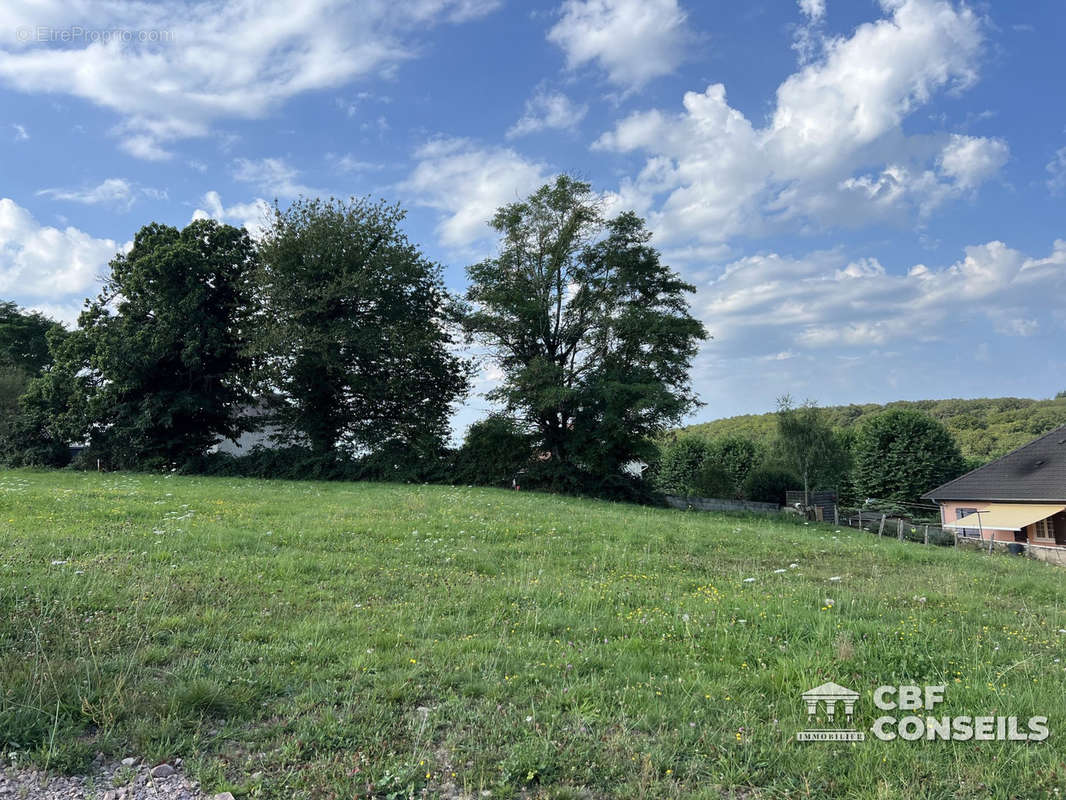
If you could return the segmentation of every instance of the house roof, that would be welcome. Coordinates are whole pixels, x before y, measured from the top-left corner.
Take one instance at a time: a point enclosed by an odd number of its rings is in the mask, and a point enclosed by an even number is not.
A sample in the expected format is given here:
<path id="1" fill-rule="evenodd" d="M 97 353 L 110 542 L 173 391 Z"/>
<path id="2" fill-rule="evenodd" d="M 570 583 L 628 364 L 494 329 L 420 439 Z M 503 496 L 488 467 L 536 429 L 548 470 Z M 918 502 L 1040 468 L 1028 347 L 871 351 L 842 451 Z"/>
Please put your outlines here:
<path id="1" fill-rule="evenodd" d="M 1037 502 L 1066 503 L 1066 426 L 1061 426 L 1002 457 L 922 495 L 922 499 L 945 500 L 981 500 L 1005 502 Z"/>

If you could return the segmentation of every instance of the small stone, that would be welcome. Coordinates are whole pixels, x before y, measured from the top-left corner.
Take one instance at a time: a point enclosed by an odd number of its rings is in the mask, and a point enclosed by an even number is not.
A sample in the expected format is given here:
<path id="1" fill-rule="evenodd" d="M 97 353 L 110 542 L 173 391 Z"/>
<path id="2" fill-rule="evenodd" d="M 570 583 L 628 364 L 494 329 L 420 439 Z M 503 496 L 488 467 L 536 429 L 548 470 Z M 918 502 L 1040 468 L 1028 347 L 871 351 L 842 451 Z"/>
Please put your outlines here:
<path id="1" fill-rule="evenodd" d="M 109 790 L 104 793 L 101 800 L 117 800 L 117 792 L 113 790 Z"/>
<path id="2" fill-rule="evenodd" d="M 226 791 L 213 795 L 212 800 L 236 800 L 231 792 Z"/>
<path id="3" fill-rule="evenodd" d="M 171 765 L 166 763 L 162 763 L 151 769 L 151 776 L 157 778 L 164 778 L 173 775 L 175 771 Z"/>
<path id="4" fill-rule="evenodd" d="M 122 759 L 121 762 L 122 766 L 127 767 L 133 767 L 139 762 L 139 758 L 130 756 Z"/>
<path id="5" fill-rule="evenodd" d="M 263 779 L 264 775 L 263 771 L 256 771 L 251 776 L 252 781 L 259 781 Z"/>

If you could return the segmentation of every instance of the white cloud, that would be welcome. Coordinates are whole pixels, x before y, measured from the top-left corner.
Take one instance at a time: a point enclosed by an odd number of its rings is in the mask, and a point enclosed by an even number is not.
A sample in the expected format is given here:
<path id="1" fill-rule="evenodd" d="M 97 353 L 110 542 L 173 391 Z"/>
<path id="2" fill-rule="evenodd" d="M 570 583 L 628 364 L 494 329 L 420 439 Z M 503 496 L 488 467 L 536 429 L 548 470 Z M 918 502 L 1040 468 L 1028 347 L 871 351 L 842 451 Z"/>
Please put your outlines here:
<path id="1" fill-rule="evenodd" d="M 1049 175 L 1047 182 L 1048 189 L 1053 194 L 1057 195 L 1066 192 L 1066 146 L 1056 151 L 1055 155 L 1046 166 L 1046 170 Z"/>
<path id="2" fill-rule="evenodd" d="M 806 17 L 812 21 L 820 21 L 825 17 L 826 11 L 826 4 L 825 0 L 798 0 L 798 4 L 801 11 Z"/>
<path id="3" fill-rule="evenodd" d="M 265 158 L 255 160 L 240 158 L 234 162 L 233 176 L 236 180 L 253 185 L 263 192 L 278 198 L 293 198 L 300 195 L 315 195 L 316 191 L 298 182 L 299 172 L 280 158 Z"/>
<path id="4" fill-rule="evenodd" d="M 200 201 L 203 208 L 197 207 L 192 216 L 192 221 L 200 219 L 213 219 L 220 222 L 246 228 L 253 238 L 259 238 L 264 228 L 269 222 L 273 214 L 272 207 L 265 199 L 257 198 L 250 202 L 224 206 L 220 194 L 216 191 L 212 190 L 205 193 Z"/>
<path id="5" fill-rule="evenodd" d="M 30 137 L 25 127 L 21 124 L 13 123 L 11 126 L 15 132 L 14 139 L 17 142 L 28 141 Z"/>
<path id="6" fill-rule="evenodd" d="M 561 18 L 548 33 L 548 39 L 563 49 L 569 68 L 575 68 L 595 61 L 612 83 L 627 89 L 639 88 L 652 79 L 672 73 L 680 64 L 684 56 L 689 37 L 686 27 L 686 16 L 675 0 L 566 0 L 560 8 Z"/>
<path id="7" fill-rule="evenodd" d="M 796 27 L 793 45 L 793 49 L 798 53 L 800 63 L 805 64 L 811 61 L 818 53 L 826 42 L 822 29 L 826 13 L 825 0 L 797 0 L 800 10 L 806 20 L 805 24 Z"/>
<path id="8" fill-rule="evenodd" d="M 816 252 L 798 259 L 770 253 L 739 259 L 699 287 L 697 312 L 715 338 L 713 348 L 721 357 L 767 357 L 784 352 L 807 354 L 828 348 L 836 352 L 901 343 L 933 341 L 962 326 L 992 327 L 1006 336 L 1028 336 L 1039 330 L 1039 317 L 1049 312 L 1048 297 L 1060 296 L 1066 287 L 1066 241 L 1056 240 L 1048 257 L 1030 258 L 998 241 L 965 248 L 963 259 L 939 270 L 919 263 L 903 273 L 891 273 L 875 258 L 847 260 L 837 251 Z"/>
<path id="9" fill-rule="evenodd" d="M 967 136 L 955 134 L 942 151 L 938 161 L 940 169 L 944 174 L 954 179 L 958 186 L 964 189 L 976 187 L 999 172 L 1006 163 L 1009 156 L 1009 147 L 1003 139 Z"/>
<path id="10" fill-rule="evenodd" d="M 374 171 L 383 169 L 385 165 L 380 163 L 372 162 L 361 160 L 350 154 L 346 154 L 340 155 L 331 153 L 327 155 L 327 160 L 337 171 L 345 173 Z"/>
<path id="11" fill-rule="evenodd" d="M 444 214 L 437 230 L 441 242 L 448 247 L 465 248 L 490 234 L 488 223 L 501 205 L 520 199 L 549 179 L 551 171 L 543 164 L 529 161 L 509 148 L 481 146 L 467 139 L 441 138 L 426 143 L 415 151 L 417 165 L 401 187 L 413 195 L 417 203 L 436 209 Z"/>
<path id="12" fill-rule="evenodd" d="M 38 195 L 48 196 L 58 200 L 74 202 L 90 205 L 105 204 L 128 208 L 134 202 L 134 190 L 129 181 L 119 178 L 108 178 L 96 186 L 82 189 L 65 189 L 51 188 L 38 191 Z"/>
<path id="13" fill-rule="evenodd" d="M 523 115 L 508 131 L 506 135 L 509 139 L 537 132 L 546 129 L 573 130 L 587 114 L 588 106 L 575 104 L 564 94 L 557 92 L 547 92 L 539 89 L 526 103 Z"/>
<path id="14" fill-rule="evenodd" d="M 73 4 L 61 0 L 46 0 L 38 3 L 6 4 L 0 14 L 0 82 L 25 92 L 65 93 L 115 111 L 122 121 L 114 129 L 129 154 L 155 160 L 171 157 L 170 145 L 184 138 L 206 135 L 217 120 L 261 117 L 297 94 L 342 86 L 356 78 L 385 73 L 416 54 L 415 36 L 435 24 L 463 21 L 489 12 L 497 3 L 472 0 L 423 0 L 401 3 L 310 0 L 294 11 L 293 3 L 276 1 L 222 5 L 206 0 L 166 4 L 143 1 L 124 3 L 94 0 Z M 77 41 L 58 46 L 15 35 L 20 31 L 49 29 L 68 32 L 78 27 L 88 31 L 129 31 L 134 41 Z M 156 32 L 160 41 L 141 43 L 136 39 L 139 31 Z"/>
<path id="15" fill-rule="evenodd" d="M 761 234 L 775 229 L 857 225 L 876 220 L 900 221 L 928 214 L 946 199 L 970 191 L 1001 168 L 1009 152 L 1004 140 L 954 135 L 906 136 L 901 122 L 938 92 L 965 88 L 974 82 L 982 38 L 979 20 L 971 10 L 939 0 L 881 0 L 888 18 L 859 26 L 850 37 L 827 40 L 820 58 L 787 78 L 777 89 L 775 107 L 767 126 L 758 128 L 727 102 L 725 86 L 713 84 L 702 93 L 685 93 L 682 113 L 671 115 L 655 110 L 633 113 L 599 138 L 595 147 L 621 152 L 643 151 L 648 157 L 638 177 L 625 181 L 620 191 L 645 196 L 647 207 L 659 206 L 650 219 L 663 240 L 724 241 L 738 234 Z"/>
<path id="16" fill-rule="evenodd" d="M 74 227 L 60 229 L 42 225 L 26 210 L 10 199 L 4 197 L 0 202 L 0 296 L 18 297 L 23 304 L 30 305 L 36 301 L 46 301 L 54 309 L 71 309 L 59 302 L 62 297 L 82 294 L 91 290 L 98 277 L 107 273 L 107 265 L 120 249 L 126 250 L 129 244 L 121 246 L 113 240 L 96 238 Z M 80 305 L 81 296 L 69 304 L 73 309 Z M 70 313 L 63 313 L 62 318 L 70 320 Z"/>

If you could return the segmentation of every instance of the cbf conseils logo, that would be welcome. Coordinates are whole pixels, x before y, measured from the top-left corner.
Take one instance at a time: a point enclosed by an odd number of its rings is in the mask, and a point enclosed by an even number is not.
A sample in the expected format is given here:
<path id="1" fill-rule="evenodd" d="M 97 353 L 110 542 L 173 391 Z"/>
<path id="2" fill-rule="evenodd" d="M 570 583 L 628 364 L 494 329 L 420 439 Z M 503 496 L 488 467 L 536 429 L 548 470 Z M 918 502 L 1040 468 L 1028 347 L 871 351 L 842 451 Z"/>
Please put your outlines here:
<path id="1" fill-rule="evenodd" d="M 881 712 L 892 712 L 878 717 L 869 729 L 881 741 L 953 741 L 986 740 L 1042 742 L 1050 736 L 1047 716 L 1033 716 L 1023 720 L 1013 716 L 982 714 L 944 715 L 938 708 L 945 700 L 946 685 L 919 686 L 903 685 L 899 686 L 880 686 L 873 693 L 873 704 Z M 828 727 L 810 728 L 797 733 L 798 741 L 865 741 L 865 734 L 852 726 L 859 693 L 831 681 L 802 693 L 809 723 L 820 722 Z"/>
<path id="2" fill-rule="evenodd" d="M 862 741 L 866 738 L 863 733 L 852 727 L 855 706 L 860 694 L 833 682 L 828 682 L 803 693 L 802 697 L 806 707 L 809 725 L 824 719 L 829 726 L 842 721 L 849 727 L 811 728 L 797 733 L 797 741 Z"/>

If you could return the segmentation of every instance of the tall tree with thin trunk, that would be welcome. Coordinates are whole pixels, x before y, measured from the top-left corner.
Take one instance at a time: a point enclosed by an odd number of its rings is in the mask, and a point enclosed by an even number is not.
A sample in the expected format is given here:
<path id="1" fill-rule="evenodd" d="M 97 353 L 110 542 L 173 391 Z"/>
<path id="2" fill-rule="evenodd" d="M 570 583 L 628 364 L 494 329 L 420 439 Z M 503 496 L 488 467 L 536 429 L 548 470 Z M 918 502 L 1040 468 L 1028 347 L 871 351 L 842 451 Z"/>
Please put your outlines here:
<path id="1" fill-rule="evenodd" d="M 808 401 L 798 406 L 794 405 L 790 396 L 786 395 L 778 399 L 777 421 L 778 425 L 777 450 L 780 459 L 802 479 L 805 505 L 810 506 L 810 494 L 813 489 L 841 479 L 847 471 L 849 460 L 848 452 L 816 404 Z"/>
<path id="2" fill-rule="evenodd" d="M 555 476 L 565 480 L 565 474 L 614 475 L 623 463 L 649 453 L 651 438 L 679 420 L 697 404 L 687 373 L 700 341 L 707 336 L 701 323 L 690 316 L 686 296 L 695 289 L 661 262 L 642 220 L 630 212 L 606 220 L 589 185 L 562 175 L 524 200 L 500 208 L 491 223 L 500 236 L 498 255 L 469 267 L 467 330 L 489 349 L 504 376 L 501 385 L 492 394 L 534 430 Z"/>

